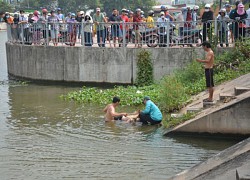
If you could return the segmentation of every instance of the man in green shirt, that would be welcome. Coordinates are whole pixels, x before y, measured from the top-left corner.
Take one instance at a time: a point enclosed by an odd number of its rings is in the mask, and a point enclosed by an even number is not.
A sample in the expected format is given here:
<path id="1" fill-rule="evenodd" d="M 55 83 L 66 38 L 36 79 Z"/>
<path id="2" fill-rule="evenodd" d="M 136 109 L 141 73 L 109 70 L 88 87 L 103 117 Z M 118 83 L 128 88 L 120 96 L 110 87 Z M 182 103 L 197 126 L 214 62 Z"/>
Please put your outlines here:
<path id="1" fill-rule="evenodd" d="M 95 23 L 97 38 L 97 42 L 100 48 L 101 47 L 105 47 L 105 42 L 106 36 L 104 23 L 106 23 L 107 22 L 104 15 L 100 12 L 100 8 L 96 8 L 96 14 L 93 15 L 93 22 Z"/>

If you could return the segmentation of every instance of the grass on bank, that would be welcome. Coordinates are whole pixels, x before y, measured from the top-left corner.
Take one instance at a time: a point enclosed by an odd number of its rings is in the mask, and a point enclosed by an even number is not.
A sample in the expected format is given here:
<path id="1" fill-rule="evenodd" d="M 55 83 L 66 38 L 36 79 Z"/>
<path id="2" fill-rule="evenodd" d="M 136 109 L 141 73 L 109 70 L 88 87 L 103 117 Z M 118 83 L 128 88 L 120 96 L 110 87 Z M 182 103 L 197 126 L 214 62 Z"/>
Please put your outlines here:
<path id="1" fill-rule="evenodd" d="M 201 63 L 198 63 L 194 60 L 184 68 L 176 71 L 172 75 L 164 77 L 160 82 L 152 85 L 142 87 L 130 86 L 122 87 L 124 86 L 116 86 L 111 89 L 104 89 L 83 87 L 81 90 L 68 93 L 64 98 L 68 100 L 73 100 L 82 103 L 96 103 L 102 105 L 110 103 L 113 96 L 119 96 L 121 99 L 121 104 L 127 106 L 136 106 L 141 105 L 142 99 L 145 95 L 150 96 L 152 100 L 158 105 L 163 112 L 167 113 L 177 111 L 186 105 L 192 96 L 198 94 L 206 89 L 205 84 L 204 70 Z M 248 40 L 240 43 L 236 43 L 235 48 L 222 54 L 216 54 L 215 59 L 214 74 L 215 84 L 218 85 L 226 81 L 234 79 L 242 75 L 250 72 L 250 41 Z M 181 118 L 172 118 L 167 115 L 163 122 L 164 126 L 169 127 L 173 127 L 193 117 L 193 114 L 188 114 Z"/>

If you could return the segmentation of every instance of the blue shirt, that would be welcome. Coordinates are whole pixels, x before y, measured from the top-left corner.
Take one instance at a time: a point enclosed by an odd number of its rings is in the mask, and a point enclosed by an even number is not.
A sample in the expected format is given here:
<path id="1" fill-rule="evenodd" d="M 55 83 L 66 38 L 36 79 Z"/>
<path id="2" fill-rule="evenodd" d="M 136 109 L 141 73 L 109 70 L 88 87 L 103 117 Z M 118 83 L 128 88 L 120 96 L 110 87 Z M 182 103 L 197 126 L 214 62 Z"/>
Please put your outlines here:
<path id="1" fill-rule="evenodd" d="M 147 100 L 146 102 L 146 106 L 144 110 L 141 112 L 145 114 L 149 114 L 152 119 L 156 121 L 161 121 L 162 119 L 162 114 L 158 107 L 150 100 Z"/>

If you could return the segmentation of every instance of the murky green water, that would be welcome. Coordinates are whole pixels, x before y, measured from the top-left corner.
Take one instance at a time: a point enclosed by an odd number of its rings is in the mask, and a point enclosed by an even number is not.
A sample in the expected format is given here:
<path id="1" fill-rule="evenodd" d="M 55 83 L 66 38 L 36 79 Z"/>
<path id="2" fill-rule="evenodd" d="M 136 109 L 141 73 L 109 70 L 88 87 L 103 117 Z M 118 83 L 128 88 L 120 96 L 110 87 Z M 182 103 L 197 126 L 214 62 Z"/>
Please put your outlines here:
<path id="1" fill-rule="evenodd" d="M 120 122 L 112 123 L 105 123 L 103 120 L 102 107 L 85 104 L 78 104 L 62 101 L 58 96 L 78 88 L 73 88 L 62 86 L 55 86 L 28 84 L 27 86 L 15 85 L 8 82 L 6 59 L 4 43 L 6 39 L 6 32 L 0 32 L 0 175 L 0 180 L 19 179 L 31 180 L 38 179 L 132 179 L 151 179 L 165 179 L 202 161 L 237 142 L 234 141 L 209 139 L 189 138 L 164 138 L 162 134 L 164 130 L 161 128 L 136 125 L 136 126 Z M 132 111 L 132 109 L 124 107 L 118 110 Z"/>

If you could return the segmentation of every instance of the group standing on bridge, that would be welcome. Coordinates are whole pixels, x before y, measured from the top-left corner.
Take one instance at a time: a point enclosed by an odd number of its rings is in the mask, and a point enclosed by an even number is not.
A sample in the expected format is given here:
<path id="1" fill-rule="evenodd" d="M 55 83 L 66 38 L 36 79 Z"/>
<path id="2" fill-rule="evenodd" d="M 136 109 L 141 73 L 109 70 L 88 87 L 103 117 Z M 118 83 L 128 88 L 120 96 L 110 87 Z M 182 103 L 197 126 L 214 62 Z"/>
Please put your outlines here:
<path id="1" fill-rule="evenodd" d="M 165 36 L 169 36 L 170 40 L 167 43 L 177 43 L 178 40 L 185 44 L 192 39 L 191 43 L 198 43 L 194 38 L 199 38 L 201 42 L 211 40 L 214 27 L 213 23 L 217 22 L 217 34 L 219 38 L 220 47 L 224 45 L 229 46 L 229 36 L 232 42 L 246 37 L 246 30 L 250 28 L 250 8 L 246 11 L 244 6 L 240 1 L 236 1 L 234 10 L 230 4 L 225 4 L 219 12 L 219 16 L 215 17 L 210 4 L 206 4 L 203 14 L 199 17 L 198 13 L 199 7 L 195 5 L 193 8 L 187 7 L 181 8 L 180 12 L 175 14 L 171 13 L 169 9 L 165 6 L 161 6 L 159 17 L 155 17 L 155 11 L 150 10 L 145 18 L 145 13 L 139 8 L 134 11 L 123 8 L 120 13 L 118 9 L 114 8 L 110 17 L 98 7 L 92 16 L 89 12 L 79 11 L 75 14 L 70 12 L 65 16 L 60 8 L 49 12 L 45 8 L 41 10 L 41 13 L 37 10 L 28 15 L 22 10 L 12 15 L 8 12 L 0 13 L 0 21 L 5 21 L 9 26 L 10 30 L 9 40 L 15 43 L 19 43 L 39 45 L 43 44 L 48 45 L 52 41 L 53 45 L 57 46 L 59 42 L 70 46 L 74 46 L 78 40 L 85 46 L 92 46 L 94 43 L 93 37 L 97 36 L 97 43 L 99 47 L 105 47 L 107 43 L 111 47 L 122 46 L 125 38 L 127 43 L 132 42 L 135 47 L 142 47 L 144 42 L 147 44 L 154 43 L 155 39 L 153 39 L 154 33 L 156 33 L 162 48 L 166 42 Z M 202 29 L 202 37 L 197 37 L 191 36 L 191 39 L 180 39 L 189 35 L 201 25 Z M 178 26 L 178 35 L 172 33 L 172 29 L 177 29 Z M 171 38 L 176 35 L 179 38 Z"/>

